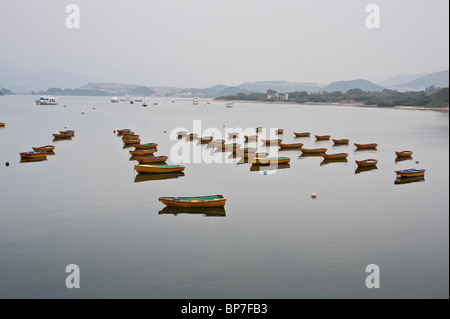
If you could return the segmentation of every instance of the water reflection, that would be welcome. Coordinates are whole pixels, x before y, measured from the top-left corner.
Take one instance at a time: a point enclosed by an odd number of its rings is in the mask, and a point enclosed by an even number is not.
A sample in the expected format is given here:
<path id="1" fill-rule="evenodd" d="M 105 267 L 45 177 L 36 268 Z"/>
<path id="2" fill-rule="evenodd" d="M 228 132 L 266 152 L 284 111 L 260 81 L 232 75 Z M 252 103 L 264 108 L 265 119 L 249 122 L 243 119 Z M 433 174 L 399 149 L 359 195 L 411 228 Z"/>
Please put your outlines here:
<path id="1" fill-rule="evenodd" d="M 397 178 L 394 182 L 394 184 L 404 184 L 418 182 L 424 182 L 425 180 L 424 176 L 418 176 L 420 177 L 404 178 Z"/>
<path id="2" fill-rule="evenodd" d="M 24 163 L 35 162 L 47 161 L 47 158 L 45 157 L 35 157 L 37 158 L 32 158 L 22 159 L 21 158 L 20 163 Z"/>
<path id="3" fill-rule="evenodd" d="M 250 167 L 250 171 L 263 171 L 268 170 L 285 169 L 290 168 L 290 164 L 277 164 L 265 166 L 263 165 L 258 165 L 252 164 Z"/>
<path id="4" fill-rule="evenodd" d="M 322 157 L 321 153 L 303 153 L 297 158 L 302 159 L 300 158 L 316 157 L 316 158 L 318 157 L 322 158 Z"/>
<path id="5" fill-rule="evenodd" d="M 204 216 L 205 217 L 224 217 L 226 216 L 226 212 L 224 207 L 204 207 L 194 208 L 174 207 L 166 207 L 164 208 L 158 212 L 159 215 L 164 214 L 171 214 L 175 216 L 179 214 L 200 214 Z"/>
<path id="6" fill-rule="evenodd" d="M 48 151 L 47 154 L 48 156 L 52 156 L 56 154 L 55 153 L 54 151 Z"/>
<path id="7" fill-rule="evenodd" d="M 320 166 L 332 163 L 348 163 L 348 160 L 346 159 L 325 159 L 321 161 Z"/>
<path id="8" fill-rule="evenodd" d="M 134 182 L 136 183 L 141 182 L 157 180 L 173 179 L 185 176 L 184 172 L 174 172 L 174 173 L 154 174 L 140 174 L 136 175 Z"/>
<path id="9" fill-rule="evenodd" d="M 412 156 L 407 156 L 405 157 L 396 157 L 395 159 L 395 163 L 401 162 L 404 161 L 411 160 L 413 159 Z"/>
<path id="10" fill-rule="evenodd" d="M 379 169 L 378 168 L 377 166 L 373 165 L 372 166 L 360 167 L 359 167 L 355 170 L 355 174 L 360 174 L 358 173 L 365 172 L 375 170 Z"/>
<path id="11" fill-rule="evenodd" d="M 75 137 L 70 136 L 69 137 L 65 137 L 53 138 L 52 142 L 68 141 L 72 140 Z"/>

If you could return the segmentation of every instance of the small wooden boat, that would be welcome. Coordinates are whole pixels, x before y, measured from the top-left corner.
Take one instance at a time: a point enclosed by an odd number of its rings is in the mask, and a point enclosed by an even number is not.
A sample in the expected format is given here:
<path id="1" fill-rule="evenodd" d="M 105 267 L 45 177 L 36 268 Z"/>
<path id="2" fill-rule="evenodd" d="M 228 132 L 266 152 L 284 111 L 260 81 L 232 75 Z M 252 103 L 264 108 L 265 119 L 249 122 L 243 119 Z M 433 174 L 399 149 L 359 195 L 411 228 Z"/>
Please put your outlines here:
<path id="1" fill-rule="evenodd" d="M 137 164 L 139 165 L 135 165 L 135 168 L 138 173 L 171 173 L 184 171 L 185 167 L 180 165 L 155 165 L 141 164 Z"/>
<path id="2" fill-rule="evenodd" d="M 55 133 L 51 135 L 55 136 L 53 137 L 57 139 L 67 138 L 71 138 L 72 136 L 72 134 L 68 133 L 58 133 L 60 134 Z"/>
<path id="3" fill-rule="evenodd" d="M 263 129 L 263 127 L 256 127 L 256 132 L 261 132 Z"/>
<path id="4" fill-rule="evenodd" d="M 34 151 L 39 152 L 50 152 L 54 150 L 55 148 L 55 146 L 53 145 L 45 145 L 47 146 L 33 147 L 32 147 Z"/>
<path id="5" fill-rule="evenodd" d="M 347 144 L 349 143 L 349 139 L 332 139 L 332 140 L 335 146 L 336 145 L 340 145 Z"/>
<path id="6" fill-rule="evenodd" d="M 139 139 L 127 139 L 123 141 L 125 145 L 134 144 L 140 144 L 141 140 Z"/>
<path id="7" fill-rule="evenodd" d="M 282 141 L 282 139 L 278 139 L 268 140 L 261 139 L 262 142 L 267 145 L 279 145 Z"/>
<path id="8" fill-rule="evenodd" d="M 156 143 L 148 143 L 144 144 L 140 144 L 133 146 L 137 149 L 144 149 L 157 148 L 158 144 Z"/>
<path id="9" fill-rule="evenodd" d="M 286 143 L 281 143 L 278 145 L 282 148 L 286 148 L 286 149 L 288 148 L 290 149 L 295 148 L 293 149 L 298 148 L 304 147 L 302 146 L 305 144 L 301 143 L 292 143 L 284 144 Z"/>
<path id="10" fill-rule="evenodd" d="M 346 159 L 348 157 L 348 153 L 343 153 L 329 154 L 323 153 L 321 154 L 324 159 Z"/>
<path id="11" fill-rule="evenodd" d="M 129 135 L 133 135 L 136 133 L 132 131 L 127 131 L 122 134 L 124 136 Z"/>
<path id="12" fill-rule="evenodd" d="M 58 133 L 62 134 L 66 133 L 72 135 L 70 136 L 74 136 L 75 132 L 74 130 L 64 130 L 66 131 L 61 131 Z"/>
<path id="13" fill-rule="evenodd" d="M 251 163 L 254 165 L 261 165 L 280 164 L 286 164 L 290 162 L 290 158 L 288 157 L 266 157 L 262 158 L 258 157 L 255 157 L 252 161 Z"/>
<path id="14" fill-rule="evenodd" d="M 117 130 L 118 135 L 122 135 L 127 132 L 131 132 L 131 130 L 129 129 L 121 129 Z"/>
<path id="15" fill-rule="evenodd" d="M 425 173 L 425 169 L 409 169 L 405 170 L 399 170 L 394 172 L 402 178 L 422 177 L 423 177 Z"/>
<path id="16" fill-rule="evenodd" d="M 284 130 L 282 129 L 278 129 L 274 132 L 277 134 L 283 134 Z"/>
<path id="17" fill-rule="evenodd" d="M 211 195 L 207 196 L 183 197 L 159 197 L 158 199 L 164 204 L 169 207 L 223 207 L 226 202 L 225 196 L 221 195 Z"/>
<path id="18" fill-rule="evenodd" d="M 377 148 L 378 144 L 376 143 L 362 144 L 354 143 L 354 145 L 355 145 L 357 149 L 372 149 Z"/>
<path id="19" fill-rule="evenodd" d="M 224 150 L 230 150 L 234 151 L 240 148 L 241 144 L 237 143 L 232 143 L 228 144 L 222 144 L 221 146 L 223 151 Z"/>
<path id="20" fill-rule="evenodd" d="M 6 124 L 2 122 L 0 123 L 0 127 L 5 127 Z"/>
<path id="21" fill-rule="evenodd" d="M 47 154 L 47 152 L 44 152 L 35 151 L 31 152 L 21 152 L 20 154 L 21 158 L 25 159 L 34 158 L 46 158 Z"/>
<path id="22" fill-rule="evenodd" d="M 152 149 L 140 149 L 130 150 L 129 153 L 133 156 L 141 156 L 150 155 L 154 153 L 155 153 L 156 149 L 154 148 L 150 148 Z"/>
<path id="23" fill-rule="evenodd" d="M 294 135 L 297 137 L 309 137 L 311 133 L 307 132 L 303 132 L 297 133 L 299 132 L 294 132 Z"/>
<path id="24" fill-rule="evenodd" d="M 201 137 L 200 139 L 200 143 L 203 144 L 208 144 L 213 140 L 213 136 L 208 136 L 204 137 Z"/>
<path id="25" fill-rule="evenodd" d="M 228 132 L 229 138 L 235 138 L 239 137 L 239 132 L 230 132 L 229 134 Z"/>
<path id="26" fill-rule="evenodd" d="M 331 136 L 329 135 L 315 135 L 317 141 L 318 140 L 329 140 Z"/>
<path id="27" fill-rule="evenodd" d="M 414 153 L 411 151 L 397 151 L 395 152 L 398 158 L 399 157 L 408 157 L 412 155 Z"/>
<path id="28" fill-rule="evenodd" d="M 253 135 L 249 136 L 245 135 L 244 137 L 246 142 L 249 141 L 255 141 L 259 138 L 258 137 L 257 135 Z"/>
<path id="29" fill-rule="evenodd" d="M 360 167 L 375 166 L 378 162 L 378 160 L 374 159 L 366 159 L 364 160 L 359 160 L 361 161 L 355 160 L 355 161 L 359 168 Z"/>
<path id="30" fill-rule="evenodd" d="M 169 158 L 166 156 L 154 156 L 150 157 L 135 157 L 134 160 L 135 160 L 141 164 L 157 163 L 161 163 L 166 161 Z"/>
<path id="31" fill-rule="evenodd" d="M 197 134 L 192 133 L 188 135 L 188 139 L 191 140 L 193 140 L 198 137 L 198 134 Z"/>
<path id="32" fill-rule="evenodd" d="M 124 135 L 122 138 L 122 140 L 135 139 L 137 139 L 141 136 L 139 135 L 134 134 L 132 135 Z"/>
<path id="33" fill-rule="evenodd" d="M 318 148 L 310 149 L 300 148 L 300 150 L 302 153 L 309 154 L 317 154 L 326 153 L 327 149 L 328 148 Z"/>
<path id="34" fill-rule="evenodd" d="M 186 131 L 178 131 L 177 134 L 179 136 L 187 136 L 188 134 L 188 132 Z"/>

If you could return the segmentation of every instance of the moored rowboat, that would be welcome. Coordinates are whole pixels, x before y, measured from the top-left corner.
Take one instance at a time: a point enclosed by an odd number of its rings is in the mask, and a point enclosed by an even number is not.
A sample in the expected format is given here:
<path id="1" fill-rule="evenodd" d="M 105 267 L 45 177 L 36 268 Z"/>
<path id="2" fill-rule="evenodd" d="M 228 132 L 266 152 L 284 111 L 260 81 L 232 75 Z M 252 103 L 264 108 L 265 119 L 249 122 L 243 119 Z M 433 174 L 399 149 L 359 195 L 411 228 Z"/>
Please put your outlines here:
<path id="1" fill-rule="evenodd" d="M 401 151 L 397 152 L 397 151 L 395 152 L 397 157 L 407 157 L 412 155 L 414 153 L 411 151 Z"/>
<path id="2" fill-rule="evenodd" d="M 394 172 L 402 178 L 423 177 L 425 173 L 425 169 L 409 169 L 405 170 L 399 170 Z"/>
<path id="3" fill-rule="evenodd" d="M 138 144 L 142 141 L 139 139 L 127 139 L 123 141 L 125 145 L 132 144 Z"/>
<path id="4" fill-rule="evenodd" d="M 213 136 L 205 136 L 207 137 L 203 137 L 199 138 L 201 144 L 206 144 L 210 143 L 213 139 Z"/>
<path id="5" fill-rule="evenodd" d="M 159 201 L 160 201 L 167 206 L 172 207 L 223 207 L 226 202 L 225 196 L 221 195 L 210 195 L 208 196 L 182 197 L 158 197 Z"/>
<path id="6" fill-rule="evenodd" d="M 284 130 L 282 129 L 278 129 L 274 132 L 276 132 L 276 134 L 283 134 Z"/>
<path id="7" fill-rule="evenodd" d="M 129 132 L 132 130 L 128 129 L 119 129 L 118 131 L 117 129 L 118 135 L 122 135 L 127 132 Z"/>
<path id="8" fill-rule="evenodd" d="M 137 149 L 146 149 L 155 148 L 159 145 L 156 143 L 148 143 L 144 144 L 141 144 L 133 146 Z"/>
<path id="9" fill-rule="evenodd" d="M 297 137 L 309 137 L 311 133 L 307 132 L 303 132 L 299 133 L 298 132 L 294 132 L 294 135 Z"/>
<path id="10" fill-rule="evenodd" d="M 329 135 L 315 135 L 317 141 L 318 140 L 329 140 L 331 136 Z"/>
<path id="11" fill-rule="evenodd" d="M 30 158 L 45 158 L 47 156 L 47 152 L 42 152 L 35 151 L 31 152 L 21 152 L 20 154 L 21 158 L 27 159 Z"/>
<path id="12" fill-rule="evenodd" d="M 378 160 L 374 159 L 368 159 L 364 160 L 360 160 L 362 161 L 355 160 L 355 161 L 359 168 L 360 167 L 375 166 L 378 162 Z"/>
<path id="13" fill-rule="evenodd" d="M 6 124 L 2 122 L 0 123 L 0 127 L 5 127 Z"/>
<path id="14" fill-rule="evenodd" d="M 140 135 L 132 134 L 130 135 L 124 135 L 122 138 L 122 140 L 126 141 L 125 140 L 133 139 L 137 139 L 141 136 Z"/>
<path id="15" fill-rule="evenodd" d="M 64 130 L 66 131 L 62 131 L 58 132 L 61 134 L 65 134 L 66 133 L 72 135 L 70 136 L 74 136 L 75 131 L 73 130 Z"/>
<path id="16" fill-rule="evenodd" d="M 129 153 L 133 156 L 137 156 L 150 155 L 154 153 L 155 153 L 156 149 L 154 148 L 150 149 L 146 149 L 130 150 Z"/>
<path id="17" fill-rule="evenodd" d="M 322 154 L 321 154 L 323 158 L 328 159 L 346 159 L 348 157 L 348 153 L 344 153 L 328 154 L 324 153 Z"/>
<path id="18" fill-rule="evenodd" d="M 166 162 L 165 161 L 169 158 L 166 156 L 154 156 L 152 157 L 135 157 L 134 159 L 141 164 L 156 163 Z"/>
<path id="19" fill-rule="evenodd" d="M 317 154 L 326 153 L 327 149 L 328 148 L 320 148 L 310 149 L 300 148 L 300 150 L 302 153 L 309 154 Z"/>
<path id="20" fill-rule="evenodd" d="M 72 134 L 70 133 L 58 133 L 60 134 L 55 133 L 51 135 L 55 136 L 53 137 L 56 138 L 71 138 L 72 136 Z"/>
<path id="21" fill-rule="evenodd" d="M 55 148 L 55 146 L 53 145 L 45 145 L 47 146 L 33 147 L 32 147 L 34 151 L 39 152 L 50 152 L 54 150 Z"/>
<path id="22" fill-rule="evenodd" d="M 233 143 L 229 144 L 222 144 L 221 147 L 223 151 L 226 150 L 230 150 L 235 151 L 240 148 L 241 144 L 237 143 Z"/>
<path id="23" fill-rule="evenodd" d="M 186 167 L 179 165 L 158 165 L 138 164 L 140 165 L 135 165 L 135 168 L 138 173 L 171 173 L 183 171 Z"/>
<path id="24" fill-rule="evenodd" d="M 255 165 L 261 165 L 280 164 L 285 164 L 290 162 L 290 158 L 288 157 L 264 157 L 266 158 L 255 157 L 252 161 L 251 163 Z"/>
<path id="25" fill-rule="evenodd" d="M 253 135 L 249 136 L 245 135 L 245 137 L 244 135 L 245 141 L 250 141 L 259 139 L 258 138 L 258 136 L 257 135 Z"/>
<path id="26" fill-rule="evenodd" d="M 282 139 L 278 139 L 268 140 L 261 139 L 262 142 L 267 145 L 279 145 L 282 141 Z"/>
<path id="27" fill-rule="evenodd" d="M 354 143 L 354 145 L 355 145 L 357 149 L 373 149 L 377 147 L 379 145 L 376 143 L 362 144 Z"/>
<path id="28" fill-rule="evenodd" d="M 349 139 L 332 139 L 332 141 L 333 141 L 335 145 L 347 144 L 349 143 Z"/>
<path id="29" fill-rule="evenodd" d="M 302 143 L 290 143 L 284 144 L 286 143 L 281 143 L 278 145 L 282 148 L 299 148 L 303 147 L 304 144 Z"/>

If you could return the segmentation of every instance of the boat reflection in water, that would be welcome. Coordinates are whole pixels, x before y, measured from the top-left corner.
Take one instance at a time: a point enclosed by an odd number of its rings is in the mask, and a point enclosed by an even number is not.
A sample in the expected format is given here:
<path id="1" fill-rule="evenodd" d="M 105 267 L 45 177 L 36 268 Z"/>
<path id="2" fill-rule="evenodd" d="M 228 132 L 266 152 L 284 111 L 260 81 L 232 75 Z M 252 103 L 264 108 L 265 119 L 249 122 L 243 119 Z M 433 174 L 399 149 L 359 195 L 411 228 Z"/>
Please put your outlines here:
<path id="1" fill-rule="evenodd" d="M 290 168 L 290 164 L 279 164 L 263 165 L 252 164 L 250 167 L 250 171 L 264 171 L 268 170 L 285 169 Z"/>
<path id="2" fill-rule="evenodd" d="M 297 158 L 302 159 L 310 157 L 317 157 L 315 158 L 319 157 L 322 158 L 322 153 L 303 153 Z"/>
<path id="3" fill-rule="evenodd" d="M 365 172 L 375 170 L 377 170 L 378 169 L 376 165 L 371 165 L 373 166 L 363 166 L 359 167 L 355 170 L 355 174 L 360 174 L 358 173 Z"/>
<path id="4" fill-rule="evenodd" d="M 156 180 L 172 179 L 185 176 L 184 172 L 173 172 L 175 173 L 171 173 L 157 174 L 159 173 L 151 174 L 140 174 L 136 175 L 134 183 L 149 181 Z"/>
<path id="5" fill-rule="evenodd" d="M 401 162 L 404 161 L 411 160 L 414 158 L 411 156 L 407 156 L 403 157 L 403 156 L 401 157 L 396 157 L 395 159 L 395 163 Z"/>
<path id="6" fill-rule="evenodd" d="M 425 180 L 424 176 L 419 176 L 419 177 L 401 178 L 397 178 L 394 182 L 394 184 L 404 184 L 418 182 L 424 182 Z"/>
<path id="7" fill-rule="evenodd" d="M 175 216 L 179 214 L 200 214 L 204 216 L 205 217 L 224 217 L 226 216 L 226 212 L 224 207 L 200 207 L 196 208 L 186 207 L 165 207 L 157 213 L 160 215 L 165 214 L 171 214 Z"/>
<path id="8" fill-rule="evenodd" d="M 325 159 L 321 161 L 320 166 L 332 163 L 348 163 L 348 160 L 346 159 Z"/>
<path id="9" fill-rule="evenodd" d="M 48 151 L 47 154 L 47 156 L 51 156 L 55 155 L 55 152 L 53 151 Z"/>
<path id="10" fill-rule="evenodd" d="M 24 163 L 35 162 L 47 161 L 47 160 L 46 156 L 42 156 L 44 157 L 27 158 L 22 158 L 20 161 L 20 163 Z"/>

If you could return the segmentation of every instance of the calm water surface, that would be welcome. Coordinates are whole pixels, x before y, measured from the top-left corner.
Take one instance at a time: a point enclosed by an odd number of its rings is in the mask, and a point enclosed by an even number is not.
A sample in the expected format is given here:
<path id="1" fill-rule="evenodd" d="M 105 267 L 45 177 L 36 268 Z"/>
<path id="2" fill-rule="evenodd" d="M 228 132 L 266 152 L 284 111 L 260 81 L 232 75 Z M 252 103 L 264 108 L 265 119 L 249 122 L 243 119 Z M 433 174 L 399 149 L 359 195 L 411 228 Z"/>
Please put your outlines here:
<path id="1" fill-rule="evenodd" d="M 449 298 L 449 114 L 442 112 L 325 106 L 282 105 L 258 103 L 235 103 L 234 108 L 226 108 L 223 101 L 193 106 L 191 101 L 160 99 L 158 106 L 125 103 L 111 104 L 106 97 L 61 97 L 58 106 L 35 106 L 33 96 L 0 96 L 0 122 L 6 122 L 6 128 L 0 128 L 0 298 L 119 298 Z M 290 168 L 264 172 L 252 171 L 250 164 L 241 164 L 238 157 L 230 163 L 188 163 L 183 177 L 155 180 L 136 176 L 128 151 L 112 130 L 129 128 L 140 134 L 143 142 L 159 143 L 157 155 L 170 155 L 171 146 L 181 142 L 170 139 L 170 131 L 180 126 L 192 132 L 194 120 L 201 120 L 202 128 L 244 128 L 260 126 L 284 128 L 283 142 L 303 142 L 306 147 L 328 147 L 332 153 L 349 152 L 348 163 L 323 163 L 319 157 L 300 157 L 300 151 L 282 151 L 281 156 L 291 156 Z M 201 214 L 165 214 L 158 196 L 190 196 L 222 193 L 228 197 L 223 216 L 205 216 Z M 314 137 L 294 139 L 293 131 L 305 131 L 363 143 L 379 142 L 377 151 L 356 152 L 353 145 L 333 147 L 331 141 L 315 142 Z M 19 153 L 47 143 L 56 145 L 55 153 L 44 162 L 20 163 Z M 425 181 L 395 185 L 395 169 L 426 168 Z M 381 288 L 368 290 L 365 285 L 365 267 L 377 263 L 381 272 Z M 65 285 L 67 264 L 77 264 L 81 271 L 81 288 L 69 290 Z M 379 169 L 355 173 L 354 159 L 377 158 Z M 51 134 L 66 128 L 76 130 L 76 136 L 71 140 L 53 142 Z M 395 150 L 414 150 L 413 159 L 395 163 Z M 216 158 L 229 160 L 230 153 L 214 153 Z M 319 195 L 314 201 L 310 196 L 313 192 Z"/>

